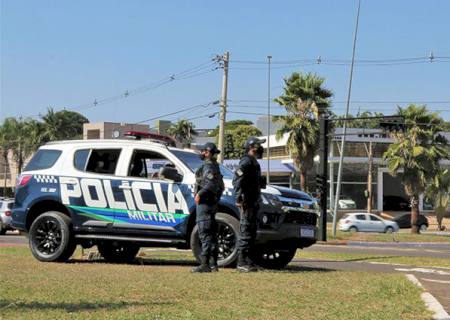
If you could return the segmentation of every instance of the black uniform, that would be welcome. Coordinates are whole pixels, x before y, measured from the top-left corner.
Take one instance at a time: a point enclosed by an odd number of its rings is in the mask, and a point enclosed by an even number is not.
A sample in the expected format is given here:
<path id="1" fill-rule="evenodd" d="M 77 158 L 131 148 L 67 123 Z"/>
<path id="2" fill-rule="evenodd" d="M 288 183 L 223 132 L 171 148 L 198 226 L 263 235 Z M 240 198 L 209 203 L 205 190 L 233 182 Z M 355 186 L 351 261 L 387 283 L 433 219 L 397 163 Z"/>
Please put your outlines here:
<path id="1" fill-rule="evenodd" d="M 207 260 L 211 257 L 217 260 L 218 247 L 217 246 L 217 224 L 215 219 L 215 215 L 217 211 L 217 204 L 224 190 L 224 185 L 219 166 L 215 159 L 206 159 L 201 167 L 199 167 L 195 174 L 196 178 L 195 193 L 200 196 L 200 201 L 197 207 L 197 212 L 196 221 L 198 225 L 200 241 L 201 241 L 202 248 L 201 252 L 202 258 Z"/>
<path id="2" fill-rule="evenodd" d="M 240 234 L 237 246 L 240 255 L 247 259 L 249 251 L 253 245 L 256 237 L 257 227 L 257 214 L 259 207 L 259 201 L 261 192 L 261 188 L 265 188 L 265 181 L 261 175 L 261 168 L 256 158 L 248 155 L 244 155 L 239 164 L 239 167 L 236 171 L 233 181 L 233 185 L 235 189 L 236 201 L 243 204 L 240 209 Z"/>

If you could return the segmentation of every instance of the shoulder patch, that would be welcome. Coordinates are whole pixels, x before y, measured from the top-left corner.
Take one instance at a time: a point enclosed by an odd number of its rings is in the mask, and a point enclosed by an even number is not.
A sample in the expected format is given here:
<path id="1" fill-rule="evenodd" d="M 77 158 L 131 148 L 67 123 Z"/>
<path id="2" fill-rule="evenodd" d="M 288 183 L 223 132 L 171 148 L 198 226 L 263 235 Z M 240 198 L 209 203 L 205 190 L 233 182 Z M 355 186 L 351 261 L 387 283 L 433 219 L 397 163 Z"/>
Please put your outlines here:
<path id="1" fill-rule="evenodd" d="M 207 174 L 206 177 L 207 179 L 212 180 L 214 177 L 213 172 L 212 174 L 211 172 Z"/>
<path id="2" fill-rule="evenodd" d="M 243 175 L 243 171 L 241 169 L 237 169 L 239 170 L 236 170 L 236 174 L 239 176 L 242 176 Z"/>

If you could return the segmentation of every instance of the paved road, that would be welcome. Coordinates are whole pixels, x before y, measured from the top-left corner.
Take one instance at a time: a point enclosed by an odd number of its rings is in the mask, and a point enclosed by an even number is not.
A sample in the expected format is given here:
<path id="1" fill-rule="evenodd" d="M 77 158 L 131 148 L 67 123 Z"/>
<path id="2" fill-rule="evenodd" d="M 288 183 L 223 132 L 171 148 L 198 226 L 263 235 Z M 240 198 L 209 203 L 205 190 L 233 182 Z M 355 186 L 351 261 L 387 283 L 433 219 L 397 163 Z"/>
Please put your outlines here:
<path id="1" fill-rule="evenodd" d="M 444 268 L 430 267 L 420 268 L 404 265 L 389 264 L 372 262 L 337 261 L 328 261 L 317 259 L 295 259 L 292 263 L 293 265 L 315 269 L 319 269 L 353 271 L 378 272 L 387 273 L 394 273 L 411 274 L 415 275 L 425 289 L 433 295 L 441 304 L 447 313 L 450 313 L 450 268 Z"/>
<path id="2" fill-rule="evenodd" d="M 369 254 L 389 256 L 406 256 L 419 257 L 442 258 L 446 258 L 450 259 L 450 246 L 447 248 L 438 248 L 428 247 L 425 243 L 423 247 L 417 247 L 413 248 L 409 247 L 405 248 L 393 247 L 392 248 L 386 247 L 363 247 L 340 245 L 314 245 L 308 248 L 304 249 L 305 251 L 322 252 L 344 253 L 351 254 Z"/>
<path id="3" fill-rule="evenodd" d="M 0 235 L 0 247 L 3 246 L 13 246 L 20 245 L 18 246 L 24 245 L 28 245 L 28 240 L 25 236 L 21 235 L 19 235 L 15 232 L 10 232 L 10 231 L 5 234 L 7 235 Z"/>

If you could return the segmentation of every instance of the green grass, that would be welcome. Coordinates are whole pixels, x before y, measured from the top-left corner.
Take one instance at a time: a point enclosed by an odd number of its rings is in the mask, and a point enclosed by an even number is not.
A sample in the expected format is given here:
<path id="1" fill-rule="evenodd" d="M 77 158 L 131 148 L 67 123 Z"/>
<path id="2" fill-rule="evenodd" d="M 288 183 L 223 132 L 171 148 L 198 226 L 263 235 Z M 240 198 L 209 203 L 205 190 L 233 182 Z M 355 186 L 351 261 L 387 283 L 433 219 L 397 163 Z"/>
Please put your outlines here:
<path id="1" fill-rule="evenodd" d="M 379 242 L 429 242 L 450 243 L 450 236 L 437 235 L 427 234 L 415 234 L 400 232 L 390 234 L 378 233 L 369 233 L 359 232 L 355 233 L 338 231 L 336 233 L 336 237 L 332 237 L 332 230 L 327 228 L 327 237 L 328 241 L 356 241 Z"/>
<path id="2" fill-rule="evenodd" d="M 241 274 L 229 269 L 212 274 L 191 274 L 193 259 L 191 253 L 161 250 L 141 252 L 140 263 L 129 265 L 111 264 L 78 260 L 62 264 L 37 262 L 30 254 L 27 247 L 15 248 L 0 248 L 0 319 L 221 319 L 430 319 L 430 315 L 420 298 L 421 290 L 414 286 L 402 275 L 354 272 L 324 271 L 291 266 L 283 271 L 267 271 L 250 274 Z"/>
<path id="3" fill-rule="evenodd" d="M 299 259 L 305 258 L 310 259 L 318 259 L 331 260 L 360 262 L 377 262 L 405 264 L 412 266 L 443 267 L 450 268 L 450 259 L 406 256 L 390 256 L 374 254 L 369 253 L 365 254 L 340 253 L 330 252 L 302 251 L 298 250 L 295 258 Z"/>

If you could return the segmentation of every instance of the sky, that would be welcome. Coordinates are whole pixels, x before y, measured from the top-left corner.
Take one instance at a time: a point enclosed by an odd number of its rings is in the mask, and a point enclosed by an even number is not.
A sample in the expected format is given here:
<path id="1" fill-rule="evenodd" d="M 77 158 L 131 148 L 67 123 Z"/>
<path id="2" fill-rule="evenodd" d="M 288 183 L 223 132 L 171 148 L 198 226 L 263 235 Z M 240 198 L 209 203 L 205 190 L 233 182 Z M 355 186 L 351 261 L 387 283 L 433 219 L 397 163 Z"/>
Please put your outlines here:
<path id="1" fill-rule="evenodd" d="M 221 98 L 223 70 L 211 61 L 215 55 L 230 52 L 227 119 L 248 119 L 254 121 L 258 115 L 267 113 L 268 83 L 267 55 L 272 55 L 270 94 L 272 99 L 283 93 L 283 80 L 293 72 L 313 72 L 325 79 L 325 86 L 334 92 L 332 110 L 338 114 L 344 113 L 349 81 L 349 72 L 357 4 L 357 0 L 279 1 L 127 1 L 111 0 L 49 1 L 1 0 L 1 48 L 0 121 L 9 116 L 37 118 L 49 108 L 73 110 L 82 113 L 92 122 L 106 121 L 136 123 L 186 109 L 185 113 L 176 113 L 161 118 L 172 120 L 190 118 L 198 128 L 214 128 L 218 123 L 219 107 L 211 103 Z M 444 118 L 450 120 L 450 8 L 450 1 L 444 0 L 362 0 L 356 51 L 356 60 L 376 60 L 373 64 L 355 63 L 350 113 L 366 110 L 393 114 L 397 105 L 406 106 L 408 102 L 425 103 Z M 422 58 L 392 64 L 380 63 L 389 59 Z M 283 109 L 272 102 L 271 114 L 283 114 Z M 447 57 L 430 62 L 426 60 L 432 51 L 434 57 Z M 346 60 L 336 65 L 326 62 Z M 313 63 L 320 56 L 323 63 Z M 284 63 L 293 59 L 301 62 Z"/>

